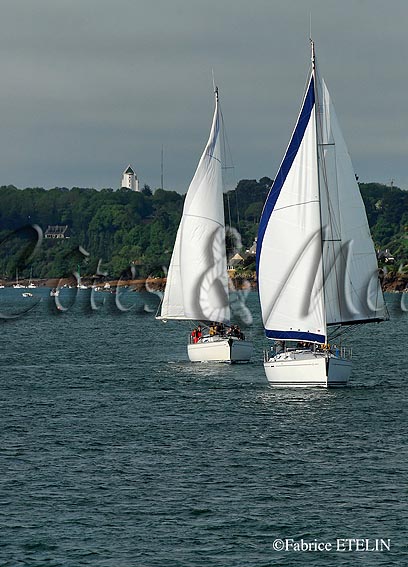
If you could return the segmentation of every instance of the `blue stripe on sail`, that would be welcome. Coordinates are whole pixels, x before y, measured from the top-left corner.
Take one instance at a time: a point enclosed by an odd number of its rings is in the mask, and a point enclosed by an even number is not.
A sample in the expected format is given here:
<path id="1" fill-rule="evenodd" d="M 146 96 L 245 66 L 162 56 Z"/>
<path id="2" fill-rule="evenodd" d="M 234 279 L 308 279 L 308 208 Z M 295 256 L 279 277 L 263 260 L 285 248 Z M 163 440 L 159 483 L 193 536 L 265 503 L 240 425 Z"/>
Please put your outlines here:
<path id="1" fill-rule="evenodd" d="M 309 86 L 297 124 L 286 153 L 276 177 L 266 200 L 261 217 L 258 231 L 256 263 L 257 263 L 257 277 L 259 274 L 259 267 L 260 255 L 264 236 L 269 220 L 277 201 L 285 181 L 302 142 L 310 117 L 315 102 L 314 85 L 314 80 L 312 75 Z"/>
<path id="2" fill-rule="evenodd" d="M 265 330 L 265 336 L 271 339 L 284 340 L 295 340 L 311 342 L 316 342 L 324 344 L 326 341 L 325 335 L 322 335 L 314 333 L 295 331 L 285 331 Z"/>

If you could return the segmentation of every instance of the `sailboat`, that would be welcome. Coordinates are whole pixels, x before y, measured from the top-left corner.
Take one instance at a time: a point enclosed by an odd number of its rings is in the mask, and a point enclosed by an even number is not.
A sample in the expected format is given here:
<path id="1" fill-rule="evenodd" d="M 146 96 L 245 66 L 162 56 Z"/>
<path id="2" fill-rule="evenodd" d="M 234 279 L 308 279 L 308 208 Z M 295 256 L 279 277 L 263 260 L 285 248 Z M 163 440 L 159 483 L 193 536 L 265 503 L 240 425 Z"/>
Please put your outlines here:
<path id="1" fill-rule="evenodd" d="M 267 379 L 271 386 L 314 387 L 345 386 L 352 370 L 352 350 L 343 345 L 342 338 L 356 325 L 383 321 L 387 317 L 378 275 L 377 261 L 364 207 L 352 165 L 326 84 L 317 69 L 314 44 L 311 40 L 312 53 L 310 70 L 301 110 L 291 139 L 263 209 L 258 232 L 257 261 L 257 276 L 263 323 L 266 336 L 275 341 L 273 348 L 265 353 L 264 366 Z"/>
<path id="2" fill-rule="evenodd" d="M 32 267 L 30 271 L 30 276 L 28 286 L 29 289 L 33 289 L 37 287 L 33 282 L 32 279 Z"/>
<path id="3" fill-rule="evenodd" d="M 80 271 L 80 267 L 78 263 L 77 270 L 77 289 L 84 290 L 84 289 L 88 289 L 87 285 L 83 284 L 81 278 Z"/>
<path id="4" fill-rule="evenodd" d="M 163 320 L 185 320 L 202 322 L 206 324 L 217 321 L 219 330 L 230 324 L 230 311 L 228 291 L 228 277 L 226 256 L 220 133 L 221 116 L 218 89 L 215 87 L 215 108 L 209 138 L 187 192 L 170 264 L 160 314 L 157 318 Z M 248 362 L 252 353 L 252 343 L 246 340 L 230 326 L 229 333 L 223 330 L 213 333 L 204 333 L 196 338 L 187 345 L 188 356 L 191 362 Z"/>
<path id="5" fill-rule="evenodd" d="M 19 283 L 18 274 L 18 269 L 16 269 L 16 282 L 17 283 L 13 284 L 13 288 L 18 289 L 25 289 L 25 286 Z"/>

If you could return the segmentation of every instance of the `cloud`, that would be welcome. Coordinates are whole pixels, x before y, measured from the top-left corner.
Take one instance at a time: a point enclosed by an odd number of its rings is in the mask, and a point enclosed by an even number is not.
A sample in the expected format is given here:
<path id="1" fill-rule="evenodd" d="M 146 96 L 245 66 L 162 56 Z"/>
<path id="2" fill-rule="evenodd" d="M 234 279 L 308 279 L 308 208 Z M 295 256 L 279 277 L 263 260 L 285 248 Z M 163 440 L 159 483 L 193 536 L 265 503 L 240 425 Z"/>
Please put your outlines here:
<path id="1" fill-rule="evenodd" d="M 1 72 L 0 107 L 2 117 L 0 143 L 0 182 L 21 185 L 118 187 L 123 167 L 132 162 L 142 182 L 157 187 L 160 179 L 160 155 L 162 143 L 165 149 L 165 181 L 167 187 L 185 192 L 208 135 L 213 105 L 211 75 L 213 69 L 220 88 L 222 105 L 235 167 L 235 179 L 274 176 L 286 146 L 298 112 L 309 63 L 308 35 L 310 11 L 320 67 L 332 94 L 356 170 L 363 179 L 381 180 L 392 176 L 397 184 L 408 188 L 408 177 L 403 158 L 407 150 L 405 129 L 407 80 L 405 71 L 406 36 L 405 25 L 408 9 L 404 0 L 394 0 L 392 6 L 375 0 L 354 1 L 314 0 L 299 2 L 274 0 L 209 0 L 204 4 L 195 0 L 115 0 L 12 1 L 4 0 L 0 24 Z"/>

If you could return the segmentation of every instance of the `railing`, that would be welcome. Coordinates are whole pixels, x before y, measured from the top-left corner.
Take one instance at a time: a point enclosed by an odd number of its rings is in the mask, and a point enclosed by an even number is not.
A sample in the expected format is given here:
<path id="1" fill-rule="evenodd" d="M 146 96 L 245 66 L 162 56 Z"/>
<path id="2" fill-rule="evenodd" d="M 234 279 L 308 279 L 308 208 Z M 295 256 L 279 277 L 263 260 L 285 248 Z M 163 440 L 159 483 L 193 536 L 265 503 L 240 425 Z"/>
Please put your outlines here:
<path id="1" fill-rule="evenodd" d="M 351 347 L 335 347 L 335 351 L 337 350 L 339 353 L 340 358 L 348 359 L 351 360 L 353 352 Z"/>
<path id="2" fill-rule="evenodd" d="M 195 344 L 198 342 L 216 342 L 232 338 L 237 338 L 235 337 L 230 337 L 224 334 L 222 335 L 218 334 L 214 335 L 205 334 L 207 335 L 201 335 L 196 343 L 195 343 L 193 338 L 190 333 L 189 338 L 189 343 L 191 344 Z"/>
<path id="3" fill-rule="evenodd" d="M 300 349 L 296 347 L 286 347 L 282 350 L 278 352 L 273 347 L 268 349 L 263 349 L 263 358 L 264 362 L 268 362 L 270 358 L 274 357 L 279 354 L 284 353 L 291 353 L 292 358 L 296 358 L 296 353 L 303 350 L 309 350 L 315 354 L 325 354 L 328 358 L 331 354 L 338 358 L 349 360 L 353 359 L 352 358 L 352 348 L 348 347 L 333 345 L 324 345 L 312 344 L 310 348 Z"/>

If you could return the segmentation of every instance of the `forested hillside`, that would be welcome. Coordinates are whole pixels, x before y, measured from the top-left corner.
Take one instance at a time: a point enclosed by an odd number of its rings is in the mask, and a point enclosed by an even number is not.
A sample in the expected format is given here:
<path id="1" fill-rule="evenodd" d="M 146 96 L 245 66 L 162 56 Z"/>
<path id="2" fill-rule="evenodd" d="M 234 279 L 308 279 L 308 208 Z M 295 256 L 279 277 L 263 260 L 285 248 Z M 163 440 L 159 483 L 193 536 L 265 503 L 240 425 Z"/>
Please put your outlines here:
<path id="1" fill-rule="evenodd" d="M 396 187 L 385 186 L 377 183 L 371 183 L 367 184 L 360 184 L 360 189 L 365 205 L 369 223 L 374 242 L 380 249 L 388 248 L 395 257 L 397 266 L 408 263 L 408 191 L 404 191 Z"/>
<path id="2" fill-rule="evenodd" d="M 133 265 L 138 275 L 146 275 L 164 265 L 168 265 L 185 197 L 174 191 L 156 190 L 153 195 L 147 186 L 139 193 L 124 189 L 115 191 L 111 189 L 98 190 L 79 188 L 56 188 L 49 190 L 38 188 L 18 189 L 12 186 L 2 186 L 0 192 L 0 276 L 13 279 L 18 263 L 21 277 L 28 276 L 31 269 L 34 277 L 41 278 L 62 276 L 76 268 L 76 263 L 80 263 L 82 275 L 92 275 L 97 269 L 98 261 L 102 259 L 101 268 L 112 277 L 118 277 L 122 271 Z M 371 229 L 376 246 L 383 249 L 388 247 L 399 265 L 408 263 L 408 192 L 398 188 L 371 183 L 360 185 Z M 272 181 L 267 176 L 258 180 L 241 180 L 234 191 L 230 191 L 224 195 L 226 220 L 240 232 L 244 249 L 250 247 L 256 235 L 258 221 Z M 23 267 L 21 252 L 29 231 L 25 230 L 13 235 L 14 231 L 31 224 L 38 224 L 44 232 L 48 225 L 68 225 L 68 239 L 43 239 L 41 246 L 28 266 Z M 90 254 L 86 260 L 83 254 L 73 252 L 80 246 Z"/>

